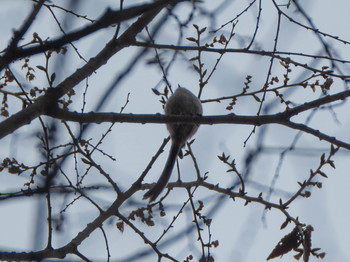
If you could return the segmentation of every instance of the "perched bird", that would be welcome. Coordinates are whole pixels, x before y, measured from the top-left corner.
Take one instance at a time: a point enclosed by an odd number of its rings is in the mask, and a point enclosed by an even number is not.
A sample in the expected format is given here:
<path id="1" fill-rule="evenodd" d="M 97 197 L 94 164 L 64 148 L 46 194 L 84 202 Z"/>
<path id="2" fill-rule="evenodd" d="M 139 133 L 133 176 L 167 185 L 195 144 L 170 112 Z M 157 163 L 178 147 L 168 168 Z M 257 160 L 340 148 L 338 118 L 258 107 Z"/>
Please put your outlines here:
<path id="1" fill-rule="evenodd" d="M 198 124 L 186 123 L 167 123 L 167 128 L 170 134 L 170 137 L 172 142 L 170 150 L 165 166 L 161 175 L 157 182 L 149 191 L 145 193 L 143 199 L 149 199 L 150 203 L 155 200 L 166 186 L 170 178 L 176 159 L 179 154 L 181 149 L 197 130 L 199 126 Z M 172 96 L 168 100 L 165 106 L 165 115 L 202 115 L 202 106 L 200 101 L 195 95 L 185 88 L 178 87 Z"/>

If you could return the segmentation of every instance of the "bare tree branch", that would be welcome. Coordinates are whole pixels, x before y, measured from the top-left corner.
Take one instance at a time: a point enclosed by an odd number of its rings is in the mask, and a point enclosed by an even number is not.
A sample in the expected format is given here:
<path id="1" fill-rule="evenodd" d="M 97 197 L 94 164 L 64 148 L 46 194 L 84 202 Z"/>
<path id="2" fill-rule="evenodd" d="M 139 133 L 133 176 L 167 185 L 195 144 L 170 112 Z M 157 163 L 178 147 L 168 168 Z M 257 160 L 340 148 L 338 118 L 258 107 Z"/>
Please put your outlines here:
<path id="1" fill-rule="evenodd" d="M 30 56 L 44 52 L 49 50 L 53 50 L 58 49 L 68 43 L 75 41 L 93 33 L 101 29 L 109 26 L 138 16 L 144 13 L 148 12 L 152 10 L 159 10 L 159 8 L 163 8 L 168 5 L 175 4 L 182 1 L 189 1 L 187 0 L 160 0 L 156 2 L 151 4 L 145 4 L 127 9 L 119 11 L 113 11 L 108 9 L 104 15 L 94 23 L 79 30 L 66 34 L 61 38 L 54 40 L 44 42 L 35 46 L 22 49 L 14 49 L 13 43 L 10 47 L 3 56 L 0 57 L 0 71 L 4 69 L 7 65 L 17 59 Z M 130 40 L 134 39 L 136 33 L 134 36 L 130 35 Z M 30 27 L 27 23 L 25 28 Z M 40 9 L 35 9 L 37 13 Z M 16 35 L 15 39 L 19 38 Z M 32 20 L 29 20 L 30 23 Z M 15 45 L 15 41 L 13 42 Z"/>
<path id="2" fill-rule="evenodd" d="M 161 1 L 162 5 L 147 12 L 143 15 L 132 25 L 117 39 L 110 40 L 106 45 L 94 58 L 90 59 L 88 63 L 68 77 L 54 88 L 49 90 L 44 96 L 38 98 L 36 102 L 14 115 L 0 123 L 0 138 L 15 131 L 19 127 L 23 125 L 28 124 L 37 117 L 51 110 L 52 105 L 56 103 L 57 99 L 61 97 L 72 89 L 84 79 L 90 75 L 96 70 L 107 62 L 109 58 L 130 44 L 138 33 L 141 32 L 144 27 L 153 20 L 153 19 L 168 2 L 169 1 Z"/>

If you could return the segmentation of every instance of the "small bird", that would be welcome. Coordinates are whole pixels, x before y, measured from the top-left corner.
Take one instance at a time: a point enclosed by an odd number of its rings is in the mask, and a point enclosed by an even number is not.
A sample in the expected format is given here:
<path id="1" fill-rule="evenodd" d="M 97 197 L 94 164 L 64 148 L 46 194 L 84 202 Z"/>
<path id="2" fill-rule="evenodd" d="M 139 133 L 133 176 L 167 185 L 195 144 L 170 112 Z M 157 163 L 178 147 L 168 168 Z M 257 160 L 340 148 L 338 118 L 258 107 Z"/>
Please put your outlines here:
<path id="1" fill-rule="evenodd" d="M 149 191 L 145 193 L 143 199 L 149 199 L 150 203 L 155 200 L 166 186 L 170 178 L 176 159 L 179 154 L 181 149 L 185 144 L 194 134 L 197 130 L 199 126 L 198 124 L 186 123 L 167 123 L 167 128 L 169 132 L 172 143 L 166 163 L 162 173 L 158 181 Z M 168 100 L 165 106 L 165 115 L 194 115 L 192 116 L 202 115 L 202 106 L 200 101 L 195 95 L 185 88 L 178 87 L 172 96 Z"/>

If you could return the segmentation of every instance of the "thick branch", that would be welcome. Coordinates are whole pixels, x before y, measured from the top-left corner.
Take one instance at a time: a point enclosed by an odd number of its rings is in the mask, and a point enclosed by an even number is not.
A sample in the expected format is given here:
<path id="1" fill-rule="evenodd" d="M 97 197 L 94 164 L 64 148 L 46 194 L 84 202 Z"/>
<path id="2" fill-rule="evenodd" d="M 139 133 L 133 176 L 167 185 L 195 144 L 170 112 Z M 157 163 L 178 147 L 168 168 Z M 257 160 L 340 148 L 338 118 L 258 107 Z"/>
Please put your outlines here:
<path id="1" fill-rule="evenodd" d="M 175 122 L 190 123 L 195 123 L 203 125 L 224 124 L 238 124 L 257 125 L 259 126 L 264 124 L 279 123 L 287 120 L 286 116 L 282 113 L 274 115 L 256 116 L 240 116 L 233 114 L 209 116 L 167 116 L 159 114 L 136 114 L 106 113 L 83 113 L 71 112 L 61 109 L 57 109 L 56 111 L 48 113 L 48 115 L 61 120 L 83 123 L 96 123 L 98 124 L 106 122 L 115 123 L 115 122 L 126 123 L 152 123 L 159 124 Z"/>
<path id="2" fill-rule="evenodd" d="M 337 139 L 335 137 L 329 136 L 323 133 L 318 130 L 311 128 L 303 124 L 298 123 L 294 123 L 290 121 L 286 121 L 288 122 L 282 122 L 281 124 L 288 127 L 308 133 L 320 139 L 320 140 L 324 140 L 330 143 L 343 148 L 350 150 L 350 144 Z"/>
<path id="3" fill-rule="evenodd" d="M 167 116 L 158 114 L 154 115 L 148 114 L 130 114 L 108 113 L 84 113 L 70 112 L 60 109 L 48 115 L 66 121 L 72 121 L 82 123 L 98 123 L 109 122 L 113 123 L 117 122 L 124 123 L 122 122 L 131 123 L 156 123 L 156 124 L 173 122 L 194 123 L 203 125 L 224 124 L 241 124 L 258 126 L 266 124 L 279 124 L 308 133 L 322 140 L 324 140 L 340 147 L 350 150 L 350 144 L 344 142 L 320 132 L 305 125 L 291 122 L 289 119 L 292 115 L 295 115 L 304 110 L 309 109 L 307 104 L 300 106 L 300 110 L 295 110 L 293 113 L 288 111 L 272 115 L 254 116 L 240 116 L 232 114 L 212 116 Z M 328 99 L 322 99 L 323 103 Z"/>
<path id="4" fill-rule="evenodd" d="M 18 43 L 29 28 L 32 24 L 38 13 L 45 1 L 46 0 L 40 0 L 35 6 L 34 4 L 33 10 L 26 20 L 25 20 L 23 24 L 19 30 L 14 32 L 14 35 L 12 41 L 9 46 L 8 49 L 9 51 L 7 52 L 14 52 L 17 47 Z M 1 64 L 1 59 L 0 62 Z"/>
<path id="5" fill-rule="evenodd" d="M 346 91 L 333 95 L 329 95 L 324 97 L 304 104 L 284 112 L 272 115 L 256 116 L 238 116 L 233 114 L 214 116 L 166 116 L 158 114 L 154 115 L 144 114 L 138 114 L 98 113 L 83 113 L 71 112 L 57 108 L 51 108 L 55 103 L 54 98 L 60 95 L 55 93 L 61 89 L 69 91 L 69 87 L 75 85 L 69 85 L 65 86 L 62 82 L 58 87 L 37 100 L 43 100 L 37 102 L 6 120 L 0 123 L 0 139 L 24 124 L 28 124 L 32 120 L 38 116 L 45 114 L 61 120 L 83 123 L 121 122 L 136 123 L 165 123 L 174 122 L 195 123 L 204 125 L 223 124 L 242 124 L 258 126 L 266 124 L 279 124 L 308 133 L 317 137 L 321 140 L 324 140 L 343 148 L 350 150 L 350 144 L 346 143 L 335 138 L 322 133 L 305 125 L 291 122 L 290 118 L 300 113 L 335 101 L 342 100 L 350 96 L 350 91 Z"/>
<path id="6" fill-rule="evenodd" d="M 58 49 L 68 43 L 70 43 L 86 36 L 101 29 L 109 26 L 129 19 L 134 18 L 144 13 L 151 11 L 155 11 L 161 9 L 170 4 L 175 4 L 184 0 L 161 0 L 151 4 L 145 4 L 127 9 L 118 11 L 107 10 L 105 14 L 93 24 L 85 27 L 81 29 L 68 33 L 61 37 L 57 39 L 43 43 L 39 44 L 35 46 L 23 49 L 8 49 L 4 55 L 0 57 L 0 71 L 4 69 L 8 64 L 17 59 L 27 57 L 36 54 L 42 53 L 49 50 L 53 50 Z"/>
<path id="7" fill-rule="evenodd" d="M 71 112 L 64 110 L 58 108 L 50 111 L 47 115 L 63 120 L 84 123 L 120 122 L 139 123 L 159 123 L 180 122 L 189 123 L 193 122 L 199 124 L 247 124 L 258 125 L 284 122 L 289 121 L 290 118 L 308 110 L 333 102 L 345 99 L 350 96 L 350 89 L 333 95 L 328 95 L 319 99 L 314 100 L 295 107 L 284 112 L 272 115 L 256 116 L 239 116 L 232 114 L 217 116 L 207 116 L 203 117 L 197 116 L 166 116 L 158 114 L 157 115 L 143 114 L 129 114 L 107 113 L 83 113 Z"/>
<path id="8" fill-rule="evenodd" d="M 55 101 L 71 90 L 75 86 L 107 62 L 114 54 L 130 44 L 131 40 L 135 38 L 138 33 L 142 31 L 144 27 L 148 25 L 153 19 L 162 9 L 166 4 L 175 2 L 177 1 L 172 0 L 162 1 L 158 1 L 164 4 L 163 5 L 144 14 L 133 24 L 117 39 L 113 39 L 109 42 L 106 45 L 99 53 L 86 64 L 64 80 L 55 88 L 50 90 L 43 96 L 38 98 L 36 102 L 28 106 L 28 107 L 0 123 L 0 139 L 5 136 L 11 133 L 22 126 L 28 124 L 38 116 L 49 113 L 47 112 L 53 109 L 51 107 L 56 104 Z"/>

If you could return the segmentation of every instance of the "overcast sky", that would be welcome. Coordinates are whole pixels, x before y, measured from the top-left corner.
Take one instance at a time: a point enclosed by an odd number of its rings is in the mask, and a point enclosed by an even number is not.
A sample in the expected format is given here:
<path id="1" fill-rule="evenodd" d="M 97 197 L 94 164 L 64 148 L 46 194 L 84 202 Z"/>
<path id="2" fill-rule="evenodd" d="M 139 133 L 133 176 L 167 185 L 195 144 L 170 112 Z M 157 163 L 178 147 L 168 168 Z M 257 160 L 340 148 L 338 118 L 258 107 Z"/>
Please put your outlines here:
<path id="1" fill-rule="evenodd" d="M 270 200 L 277 202 L 281 197 L 286 199 L 298 189 L 297 181 L 301 182 L 308 178 L 310 169 L 316 169 L 323 152 L 329 154 L 330 144 L 303 133 L 299 139 L 296 131 L 275 125 L 259 127 L 244 147 L 244 142 L 252 130 L 252 126 L 238 125 L 200 126 L 192 146 L 202 173 L 208 172 L 208 182 L 225 187 L 230 185 L 237 180 L 218 159 L 217 155 L 224 153 L 236 159 L 237 169 L 243 168 L 247 152 L 255 148 L 264 130 L 264 149 L 253 168 L 246 190 L 249 196 L 257 196 L 262 190 L 266 196 L 268 189 L 276 178 L 275 191 Z M 244 206 L 244 200 L 219 200 L 217 195 L 205 189 L 199 189 L 196 197 L 206 202 L 203 214 L 213 219 L 211 228 L 212 240 L 218 239 L 220 244 L 212 253 L 216 261 L 230 261 L 239 262 L 264 261 L 281 238 L 293 229 L 291 223 L 285 230 L 279 230 L 286 217 L 276 210 L 265 212 L 262 205 L 255 203 Z M 313 247 L 320 247 L 327 255 L 323 261 L 350 261 L 350 216 L 348 196 L 350 182 L 349 169 L 349 152 L 342 150 L 334 157 L 336 169 L 327 168 L 328 179 L 316 177 L 323 185 L 321 189 L 312 188 L 311 198 L 295 200 L 288 210 L 293 217 L 298 216 L 301 222 L 314 226 L 312 241 Z M 167 135 L 166 126 L 155 124 L 116 124 L 101 146 L 104 151 L 115 157 L 115 162 L 101 155 L 98 159 L 108 173 L 120 183 L 122 189 L 127 189 L 141 174 Z M 46 241 L 46 219 L 45 202 L 38 198 L 25 198 L 0 202 L 0 251 L 26 251 L 44 248 Z M 162 113 L 162 105 L 151 89 L 156 87 L 161 91 L 164 86 L 161 72 L 157 66 L 145 63 L 155 55 L 152 49 L 141 62 L 117 87 L 104 103 L 101 112 L 119 112 L 130 92 L 129 102 L 124 113 Z M 241 92 L 247 75 L 252 75 L 252 89 L 261 89 L 268 71 L 269 57 L 233 53 L 225 55 L 203 93 L 202 99 L 224 96 Z M 315 1 L 299 1 L 318 30 L 350 42 L 349 15 L 350 2 L 346 0 L 331 1 L 319 0 Z M 94 110 L 107 89 L 141 48 L 131 47 L 117 54 L 89 78 L 85 113 Z M 39 120 L 0 140 L 0 158 L 14 157 L 19 161 L 30 165 L 42 160 L 36 133 L 40 131 Z M 325 56 L 325 51 L 318 37 L 312 32 L 282 19 L 277 50 L 282 51 Z M 312 117 L 309 125 L 349 143 L 349 107 L 346 103 L 331 110 L 318 110 Z M 112 259 L 130 258 L 133 254 L 144 251 L 152 254 L 147 261 L 156 261 L 152 252 L 128 226 L 123 234 L 117 231 L 114 219 L 110 225 L 105 225 L 109 241 Z M 29 14 L 32 4 L 29 0 L 1 0 L 0 19 L 0 50 L 6 48 L 15 29 L 20 27 L 24 18 Z M 68 209 L 63 233 L 57 233 L 54 237 L 55 248 L 65 244 L 99 214 L 86 201 L 80 200 Z M 262 1 L 262 14 L 258 33 L 252 49 L 272 51 L 277 23 L 277 13 L 270 1 Z M 187 60 L 197 54 L 186 51 L 170 69 L 168 80 L 174 88 L 179 84 L 198 94 L 198 77 Z M 98 32 L 75 44 L 81 54 L 87 61 L 104 47 L 114 34 L 116 28 L 109 28 Z M 256 4 L 238 19 L 231 48 L 240 48 L 254 32 L 258 9 Z M 42 39 L 54 38 L 62 33 L 49 12 L 44 8 L 24 38 L 28 42 L 36 31 Z M 50 63 L 50 69 L 57 74 L 55 85 L 71 74 L 84 63 L 70 47 L 65 58 L 55 56 Z M 220 14 L 215 25 L 209 24 L 209 20 L 194 19 L 193 23 L 209 29 L 217 28 L 232 19 L 249 5 L 250 1 L 231 1 Z M 101 16 L 107 7 L 118 9 L 119 1 L 95 0 L 76 1 L 77 13 L 95 19 Z M 79 250 L 89 258 L 105 260 L 106 256 L 105 244 L 101 232 L 94 232 L 88 240 L 83 243 Z M 194 230 L 192 235 L 180 239 L 180 244 L 167 250 L 168 246 L 160 244 L 160 249 L 183 261 L 188 254 L 200 255 L 200 249 L 193 247 L 197 236 Z M 176 189 L 168 197 L 168 216 L 156 221 L 165 228 L 186 198 L 185 190 Z M 28 177 L 19 177 L 2 172 L 0 178 L 0 192 L 13 192 L 27 181 Z M 10 65 L 26 88 L 48 86 L 43 73 L 36 69 L 36 79 L 30 83 L 25 81 L 21 67 L 23 60 Z M 160 44 L 177 44 L 176 22 L 171 20 L 155 39 Z M 329 37 L 323 37 L 324 41 L 330 46 L 334 57 L 350 61 L 349 45 L 342 44 Z M 258 105 L 250 97 L 238 100 L 233 113 L 245 115 L 256 115 Z M 69 16 L 54 8 L 57 17 L 67 31 L 86 25 L 87 21 Z M 296 103 L 303 103 L 320 97 L 321 93 L 299 88 L 289 97 Z M 226 109 L 228 103 L 203 103 L 204 115 L 220 115 L 229 113 Z M 150 183 L 156 181 L 162 169 L 167 155 L 166 151 L 157 160 L 144 182 Z M 95 144 L 110 124 L 92 125 L 84 137 L 92 137 Z M 103 191 L 92 195 L 104 208 L 114 201 L 115 193 Z M 80 110 L 82 106 L 82 94 L 87 86 L 85 81 L 75 88 L 77 94 L 70 110 Z M 329 61 L 295 56 L 295 60 L 319 68 L 330 65 Z M 194 179 L 193 164 L 189 158 L 180 161 L 181 170 L 191 170 L 182 180 L 187 181 Z M 303 69 L 293 67 L 290 79 L 295 82 L 313 74 Z M 164 228 L 150 228 L 137 224 L 151 240 L 156 239 Z M 181 231 L 183 221 L 191 221 L 190 210 L 185 210 L 183 218 L 179 220 L 169 238 Z M 219 54 L 204 54 L 204 62 L 209 71 L 215 63 Z M 329 93 L 333 94 L 343 91 L 348 87 L 336 78 Z M 308 24 L 296 11 L 292 4 L 290 9 L 280 8 L 301 23 Z M 85 182 L 91 185 L 103 181 L 98 173 L 90 175 Z M 34 67 L 45 63 L 43 56 L 33 56 L 29 63 Z M 282 79 L 283 69 L 276 60 L 272 74 Z M 61 199 L 53 202 L 56 215 L 64 208 L 66 203 Z M 280 166 L 281 153 L 296 140 L 296 149 L 286 153 Z M 61 143 L 69 142 L 67 131 L 60 126 Z M 220 4 L 204 0 L 203 6 L 211 11 Z M 195 29 L 190 25 L 184 32 L 186 38 L 195 36 Z M 337 64 L 344 75 L 349 75 L 349 64 Z M 185 18 L 188 10 L 184 6 L 177 9 L 180 19 Z M 292 261 L 295 254 L 291 252 L 276 261 Z M 143 205 L 141 192 L 132 197 L 136 204 Z M 311 114 L 307 113 L 296 118 L 297 122 L 304 123 Z M 269 113 L 276 113 L 284 109 L 282 105 L 274 105 Z M 120 210 L 126 215 L 135 207 L 129 204 Z M 12 114 L 22 106 L 16 102 L 9 109 Z M 69 1 L 50 1 L 68 8 Z M 229 25 L 219 32 L 227 37 L 230 29 Z M 72 128 L 76 135 L 80 127 L 72 123 Z M 275 96 L 268 96 L 266 105 L 275 100 Z M 214 34 L 205 33 L 206 40 L 213 38 Z M 127 5 L 137 4 L 141 1 L 128 1 Z M 75 163 L 67 161 L 65 168 Z M 171 180 L 176 181 L 176 171 Z M 288 0 L 275 2 L 286 4 Z M 215 213 L 209 213 L 216 205 Z M 310 261 L 318 261 L 313 256 Z"/>

